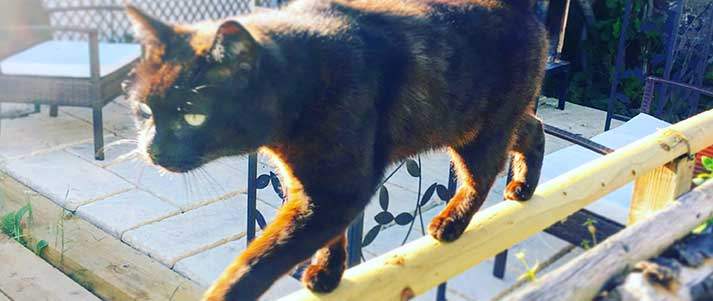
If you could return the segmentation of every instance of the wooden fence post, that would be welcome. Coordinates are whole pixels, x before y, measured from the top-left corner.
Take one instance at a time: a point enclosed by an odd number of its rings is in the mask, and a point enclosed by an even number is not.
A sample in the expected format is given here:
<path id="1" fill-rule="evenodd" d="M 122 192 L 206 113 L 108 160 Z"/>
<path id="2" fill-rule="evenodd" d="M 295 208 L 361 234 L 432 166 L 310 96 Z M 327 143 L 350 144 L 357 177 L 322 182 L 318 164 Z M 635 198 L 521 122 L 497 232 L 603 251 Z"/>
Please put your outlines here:
<path id="1" fill-rule="evenodd" d="M 689 191 L 691 187 L 695 158 L 685 155 L 643 175 L 635 180 L 634 187 L 629 213 L 628 224 L 631 225 L 652 215 L 680 196 Z"/>

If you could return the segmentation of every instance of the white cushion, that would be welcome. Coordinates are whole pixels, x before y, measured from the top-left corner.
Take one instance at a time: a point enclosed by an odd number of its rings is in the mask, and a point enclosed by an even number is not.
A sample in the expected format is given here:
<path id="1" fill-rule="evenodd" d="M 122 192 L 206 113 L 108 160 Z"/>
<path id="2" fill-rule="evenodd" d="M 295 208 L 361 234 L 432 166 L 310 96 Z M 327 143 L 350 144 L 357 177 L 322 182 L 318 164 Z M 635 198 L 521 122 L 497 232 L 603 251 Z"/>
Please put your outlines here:
<path id="1" fill-rule="evenodd" d="M 85 78 L 90 78 L 89 43 L 80 41 L 46 41 L 0 61 L 0 72 L 9 75 L 22 75 Z M 137 44 L 99 43 L 100 75 L 105 76 L 130 63 L 141 55 L 141 47 Z"/>
<path id="2" fill-rule="evenodd" d="M 659 129 L 667 127 L 671 124 L 645 114 L 640 114 L 627 122 L 613 129 L 595 136 L 591 140 L 613 149 L 618 149 L 628 144 L 654 133 Z M 540 183 L 543 183 L 600 157 L 601 155 L 577 145 L 573 145 L 545 156 L 541 176 Z M 633 183 L 629 183 L 586 207 L 588 210 L 613 220 L 622 224 L 626 224 L 628 217 L 628 210 L 633 191 Z M 593 181 L 592 185 L 599 185 Z"/>

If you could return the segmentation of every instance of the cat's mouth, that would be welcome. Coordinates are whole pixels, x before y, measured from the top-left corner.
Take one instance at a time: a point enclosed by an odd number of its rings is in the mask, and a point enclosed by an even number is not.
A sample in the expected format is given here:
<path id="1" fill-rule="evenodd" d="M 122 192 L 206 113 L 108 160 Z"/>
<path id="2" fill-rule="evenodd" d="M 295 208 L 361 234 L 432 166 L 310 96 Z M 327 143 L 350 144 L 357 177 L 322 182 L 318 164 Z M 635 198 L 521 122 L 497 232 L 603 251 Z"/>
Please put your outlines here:
<path id="1" fill-rule="evenodd" d="M 185 173 L 195 169 L 201 166 L 204 162 L 199 158 L 183 158 L 177 159 L 162 157 L 149 156 L 153 164 L 162 168 L 168 171 L 176 173 Z"/>

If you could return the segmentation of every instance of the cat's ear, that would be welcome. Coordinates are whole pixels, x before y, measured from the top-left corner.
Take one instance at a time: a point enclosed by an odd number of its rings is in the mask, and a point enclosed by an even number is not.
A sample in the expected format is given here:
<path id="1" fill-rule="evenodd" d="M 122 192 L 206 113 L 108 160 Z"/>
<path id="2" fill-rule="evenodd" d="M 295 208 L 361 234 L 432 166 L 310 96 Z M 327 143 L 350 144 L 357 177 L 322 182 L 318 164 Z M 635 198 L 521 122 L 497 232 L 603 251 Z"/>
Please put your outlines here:
<path id="1" fill-rule="evenodd" d="M 146 45 L 167 45 L 174 33 L 173 27 L 151 16 L 131 5 L 126 5 L 128 15 L 134 26 L 135 35 Z"/>
<path id="2" fill-rule="evenodd" d="M 226 59 L 233 63 L 240 64 L 244 67 L 254 68 L 257 57 L 258 48 L 258 44 L 249 31 L 238 22 L 233 20 L 229 20 L 224 22 L 218 27 L 213 45 L 210 52 L 212 59 L 218 62 L 222 62 Z"/>

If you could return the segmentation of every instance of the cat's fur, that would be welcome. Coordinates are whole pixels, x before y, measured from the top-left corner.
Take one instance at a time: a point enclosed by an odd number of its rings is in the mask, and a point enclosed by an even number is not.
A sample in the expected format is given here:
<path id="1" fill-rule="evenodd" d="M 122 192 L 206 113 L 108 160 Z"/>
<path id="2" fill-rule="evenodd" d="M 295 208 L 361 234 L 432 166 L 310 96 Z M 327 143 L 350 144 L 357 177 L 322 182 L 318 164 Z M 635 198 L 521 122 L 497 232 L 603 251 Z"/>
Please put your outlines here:
<path id="1" fill-rule="evenodd" d="M 448 147 L 462 184 L 445 209 L 430 223 L 431 236 L 445 242 L 457 239 L 485 199 L 492 184 L 511 153 L 513 160 L 513 180 L 505 190 L 505 199 L 529 200 L 538 182 L 544 147 L 543 124 L 533 115 L 533 101 L 538 94 L 545 64 L 546 48 L 544 32 L 531 11 L 530 0 L 298 0 L 281 10 L 263 12 L 214 23 L 189 26 L 167 25 L 129 6 L 129 11 L 145 45 L 145 56 L 137 68 L 131 95 L 140 119 L 140 135 L 147 159 L 171 171 L 185 172 L 221 156 L 245 154 L 261 148 L 277 161 L 288 190 L 288 200 L 275 219 L 226 270 L 204 296 L 204 300 L 255 300 L 293 266 L 313 256 L 312 264 L 304 271 L 303 282 L 308 288 L 322 293 L 335 289 L 345 268 L 345 228 L 365 207 L 390 164 L 420 152 Z"/>

